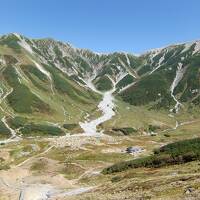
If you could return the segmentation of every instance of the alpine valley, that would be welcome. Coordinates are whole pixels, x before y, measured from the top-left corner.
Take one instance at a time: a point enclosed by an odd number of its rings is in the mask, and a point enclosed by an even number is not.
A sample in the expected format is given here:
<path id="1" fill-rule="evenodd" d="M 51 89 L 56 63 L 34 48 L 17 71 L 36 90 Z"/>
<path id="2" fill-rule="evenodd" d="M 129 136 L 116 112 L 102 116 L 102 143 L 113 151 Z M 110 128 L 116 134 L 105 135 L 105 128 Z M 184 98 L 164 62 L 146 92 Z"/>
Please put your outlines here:
<path id="1" fill-rule="evenodd" d="M 166 47 L 150 50 L 140 55 L 121 52 L 105 54 L 96 53 L 89 50 L 76 48 L 69 44 L 47 38 L 43 39 L 31 39 L 15 33 L 0 36 L 0 200 L 70 200 L 116 200 L 129 199 L 134 200 L 157 199 L 200 199 L 200 90 L 200 40 L 192 42 L 171 45 Z"/>

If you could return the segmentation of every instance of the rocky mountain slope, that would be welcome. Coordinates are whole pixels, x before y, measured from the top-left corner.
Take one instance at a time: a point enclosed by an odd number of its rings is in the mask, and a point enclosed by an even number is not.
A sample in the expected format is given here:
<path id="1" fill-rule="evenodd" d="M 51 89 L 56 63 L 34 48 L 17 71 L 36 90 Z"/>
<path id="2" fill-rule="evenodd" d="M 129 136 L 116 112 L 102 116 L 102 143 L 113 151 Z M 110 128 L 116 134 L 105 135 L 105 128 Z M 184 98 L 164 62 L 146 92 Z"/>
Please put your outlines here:
<path id="1" fill-rule="evenodd" d="M 2 135 L 6 135 L 9 130 L 5 122 L 7 120 L 13 130 L 20 130 L 24 135 L 30 131 L 41 132 L 45 130 L 53 129 L 51 134 L 60 134 L 64 131 L 59 126 L 67 121 L 69 123 L 77 123 L 81 120 L 87 118 L 88 114 L 94 111 L 101 97 L 101 94 L 112 89 L 116 98 L 136 106 L 147 106 L 148 109 L 165 110 L 176 113 L 182 108 L 189 110 L 191 107 L 200 106 L 200 41 L 182 44 L 173 45 L 163 48 L 152 50 L 139 56 L 125 53 L 98 54 L 88 50 L 75 48 L 71 45 L 50 39 L 30 39 L 18 34 L 10 34 L 0 37 L 0 76 L 1 80 L 0 85 L 0 117 L 6 120 L 1 120 L 0 127 Z M 47 124 L 43 127 L 39 126 L 38 123 Z"/>

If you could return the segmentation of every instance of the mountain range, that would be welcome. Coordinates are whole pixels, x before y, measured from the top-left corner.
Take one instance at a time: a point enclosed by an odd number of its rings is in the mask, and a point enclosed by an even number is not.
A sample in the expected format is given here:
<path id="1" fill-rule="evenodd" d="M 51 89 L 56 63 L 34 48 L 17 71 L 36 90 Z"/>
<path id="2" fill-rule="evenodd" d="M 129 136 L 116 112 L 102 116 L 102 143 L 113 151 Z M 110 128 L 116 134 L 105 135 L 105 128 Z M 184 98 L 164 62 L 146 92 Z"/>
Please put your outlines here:
<path id="1" fill-rule="evenodd" d="M 69 44 L 47 38 L 45 39 L 30 39 L 24 36 L 14 33 L 0 37 L 0 112 L 1 121 L 0 126 L 0 131 L 5 137 L 10 131 L 4 122 L 7 120 L 9 126 L 15 130 L 19 130 L 19 134 L 27 134 L 32 131 L 56 134 L 64 134 L 63 124 L 70 129 L 76 127 L 75 130 L 80 132 L 80 127 L 77 126 L 78 123 L 87 119 L 89 114 L 91 119 L 98 115 L 96 109 L 102 95 L 107 91 L 113 90 L 113 95 L 117 101 L 122 102 L 138 107 L 144 107 L 148 110 L 154 110 L 160 112 L 167 112 L 177 115 L 180 111 L 188 112 L 199 108 L 200 104 L 200 41 L 196 41 L 187 43 L 172 45 L 162 48 L 150 50 L 140 55 L 136 55 L 122 52 L 117 52 L 106 54 L 99 54 L 86 49 L 82 49 L 76 48 Z"/>

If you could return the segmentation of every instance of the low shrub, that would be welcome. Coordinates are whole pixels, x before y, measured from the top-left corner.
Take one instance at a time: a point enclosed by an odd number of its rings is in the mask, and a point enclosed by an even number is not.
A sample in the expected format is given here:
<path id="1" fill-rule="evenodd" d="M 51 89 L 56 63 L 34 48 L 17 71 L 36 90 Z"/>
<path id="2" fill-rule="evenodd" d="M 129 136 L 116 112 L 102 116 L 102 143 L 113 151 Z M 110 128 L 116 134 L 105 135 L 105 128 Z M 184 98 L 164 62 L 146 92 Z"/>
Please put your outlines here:
<path id="1" fill-rule="evenodd" d="M 72 130 L 78 127 L 78 124 L 63 124 L 63 128 L 67 129 L 68 130 Z"/>
<path id="2" fill-rule="evenodd" d="M 11 128 L 16 129 L 17 129 L 24 126 L 27 121 L 27 119 L 23 117 L 17 116 L 16 117 L 9 119 L 9 123 L 11 127 Z"/>
<path id="3" fill-rule="evenodd" d="M 194 138 L 196 139 L 185 140 L 177 142 L 172 143 L 164 146 L 158 149 L 154 150 L 154 154 L 153 155 L 128 161 L 120 162 L 122 163 L 117 163 L 109 167 L 104 169 L 102 172 L 103 174 L 107 174 L 124 171 L 130 168 L 137 168 L 142 167 L 155 168 L 169 165 L 180 164 L 189 162 L 197 160 L 200 160 L 200 138 Z"/>
<path id="4" fill-rule="evenodd" d="M 2 121 L 0 121 L 0 137 L 5 137 L 9 136 L 10 132 L 10 130 L 6 127 Z"/>
<path id="5" fill-rule="evenodd" d="M 63 130 L 58 127 L 47 125 L 37 124 L 31 123 L 26 125 L 22 128 L 19 130 L 23 133 L 21 134 L 28 135 L 32 135 L 30 134 L 39 135 L 54 135 L 52 136 L 62 135 L 64 134 Z"/>
<path id="6" fill-rule="evenodd" d="M 122 128 L 114 128 L 111 130 L 119 132 L 117 131 L 119 131 L 125 135 L 130 135 L 138 131 L 134 128 L 130 127 L 126 127 Z"/>

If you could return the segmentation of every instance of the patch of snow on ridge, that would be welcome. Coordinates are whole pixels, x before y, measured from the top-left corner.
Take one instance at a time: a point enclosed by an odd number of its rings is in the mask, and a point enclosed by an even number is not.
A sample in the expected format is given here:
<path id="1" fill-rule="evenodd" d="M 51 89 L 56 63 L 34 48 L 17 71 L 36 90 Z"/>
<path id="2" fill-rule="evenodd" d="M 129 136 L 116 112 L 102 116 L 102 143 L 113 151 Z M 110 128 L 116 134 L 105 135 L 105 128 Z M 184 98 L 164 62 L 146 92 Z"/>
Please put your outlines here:
<path id="1" fill-rule="evenodd" d="M 96 78 L 97 74 L 96 70 L 94 70 L 92 75 L 88 74 L 87 73 L 85 78 L 83 78 L 79 76 L 78 78 L 84 82 L 86 86 L 87 87 L 91 89 L 93 91 L 97 93 L 102 95 L 102 92 L 98 91 L 94 85 L 93 82 L 94 79 Z"/>
<path id="2" fill-rule="evenodd" d="M 62 55 L 62 57 L 68 56 L 68 52 L 67 54 L 65 47 L 63 45 L 59 45 L 59 50 L 61 51 Z"/>
<path id="3" fill-rule="evenodd" d="M 51 74 L 42 67 L 42 66 L 32 59 L 32 61 L 38 69 L 40 71 L 45 75 L 46 75 L 49 80 L 50 80 L 51 84 L 51 89 L 54 95 L 53 84 L 53 83 L 52 79 Z"/>
<path id="4" fill-rule="evenodd" d="M 2 58 L 0 58 L 0 65 L 5 65 L 6 63 L 6 61 Z"/>
<path id="5" fill-rule="evenodd" d="M 130 67 L 130 61 L 127 54 L 125 52 L 126 61 L 127 59 L 127 63 Z"/>
<path id="6" fill-rule="evenodd" d="M 189 50 L 193 44 L 193 42 L 188 42 L 190 43 L 185 43 L 184 46 L 185 47 L 182 51 L 181 53 L 183 53 Z"/>
<path id="7" fill-rule="evenodd" d="M 174 79 L 170 88 L 171 95 L 174 100 L 176 103 L 175 107 L 174 108 L 177 114 L 178 110 L 179 112 L 179 107 L 182 105 L 176 98 L 174 94 L 174 90 L 177 86 L 178 84 L 181 80 L 182 79 L 185 72 L 186 68 L 184 68 L 182 63 L 178 63 L 176 74 L 176 75 Z"/>
<path id="8" fill-rule="evenodd" d="M 198 42 L 195 42 L 195 48 L 192 54 L 194 55 L 195 54 L 199 52 L 200 52 L 200 41 L 196 41 Z"/>
<path id="9" fill-rule="evenodd" d="M 137 73 L 132 69 L 133 70 L 135 74 L 132 73 L 129 68 L 127 68 L 123 61 L 119 58 L 119 61 L 124 68 L 126 69 L 127 73 L 128 73 L 135 78 L 137 78 L 136 75 Z M 118 70 L 120 70 L 121 73 L 121 66 L 117 65 L 119 66 L 116 66 Z M 130 68 L 132 67 L 130 66 L 129 66 Z M 124 73 L 125 73 L 125 72 L 124 71 Z"/>
<path id="10" fill-rule="evenodd" d="M 158 63 L 157 67 L 156 67 L 149 73 L 151 74 L 161 67 L 163 60 L 164 62 L 165 56 L 166 53 L 163 53 L 162 57 L 160 58 Z"/>
<path id="11" fill-rule="evenodd" d="M 52 45 L 49 45 L 48 51 L 47 49 L 49 55 L 54 62 L 56 58 L 56 53 L 55 55 L 54 49 Z"/>
<path id="12" fill-rule="evenodd" d="M 112 81 L 113 85 L 115 85 L 127 75 L 128 75 L 128 71 L 127 73 L 121 66 L 117 65 L 116 66 L 119 71 L 116 75 L 115 80 L 115 82 L 109 75 L 105 75 Z"/>
<path id="13" fill-rule="evenodd" d="M 51 76 L 49 72 L 44 69 L 41 65 L 36 62 L 37 61 L 32 60 L 32 61 L 39 70 L 40 71 L 50 79 L 51 79 Z"/>
<path id="14" fill-rule="evenodd" d="M 136 84 L 136 82 L 132 82 L 134 83 L 131 83 L 124 87 L 120 89 L 118 93 L 120 93 L 127 89 Z"/>
<path id="15" fill-rule="evenodd" d="M 122 79 L 128 75 L 128 73 L 127 72 L 123 72 L 123 71 L 119 73 L 116 77 L 116 84 L 122 80 Z"/>
<path id="16" fill-rule="evenodd" d="M 149 54 L 149 58 L 152 65 L 153 61 L 153 58 L 159 54 L 163 49 L 157 48 L 159 49 L 154 49 L 149 51 L 148 50 L 146 54 Z"/>
<path id="17" fill-rule="evenodd" d="M 31 47 L 26 41 L 24 38 L 23 38 L 18 34 L 14 33 L 14 35 L 21 41 L 18 41 L 18 44 L 27 51 L 31 54 L 33 54 L 33 51 Z"/>
<path id="18" fill-rule="evenodd" d="M 68 76 L 77 75 L 78 75 L 78 72 L 75 67 L 72 66 L 72 67 L 68 69 L 62 66 L 57 62 L 54 62 L 54 65 L 60 70 L 64 73 L 68 75 Z"/>

